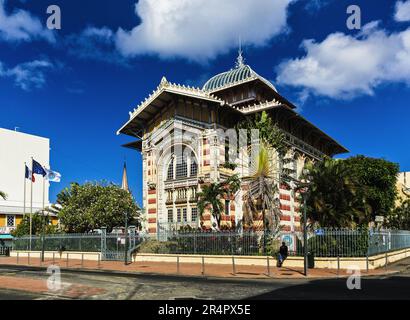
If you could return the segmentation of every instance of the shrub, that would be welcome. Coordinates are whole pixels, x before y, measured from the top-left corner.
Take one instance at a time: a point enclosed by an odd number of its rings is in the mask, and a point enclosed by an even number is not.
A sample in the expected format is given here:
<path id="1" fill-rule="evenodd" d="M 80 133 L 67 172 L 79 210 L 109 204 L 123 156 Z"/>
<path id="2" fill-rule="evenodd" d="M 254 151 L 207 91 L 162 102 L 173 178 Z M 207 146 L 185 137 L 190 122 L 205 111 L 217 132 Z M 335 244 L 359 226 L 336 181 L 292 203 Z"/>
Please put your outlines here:
<path id="1" fill-rule="evenodd" d="M 176 249 L 177 243 L 173 242 L 163 242 L 156 240 L 149 240 L 144 242 L 143 242 L 139 248 L 139 253 L 144 253 L 165 254 L 169 254 L 174 253 Z"/>

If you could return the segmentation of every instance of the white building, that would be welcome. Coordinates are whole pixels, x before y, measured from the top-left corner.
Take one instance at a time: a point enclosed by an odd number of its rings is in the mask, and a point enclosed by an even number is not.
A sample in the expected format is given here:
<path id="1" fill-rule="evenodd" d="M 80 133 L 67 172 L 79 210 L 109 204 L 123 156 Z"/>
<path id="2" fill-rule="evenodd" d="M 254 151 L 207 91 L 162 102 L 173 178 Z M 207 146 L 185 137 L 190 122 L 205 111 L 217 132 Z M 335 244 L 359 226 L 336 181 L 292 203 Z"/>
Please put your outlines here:
<path id="1" fill-rule="evenodd" d="M 7 197 L 6 201 L 0 198 L 0 234 L 9 234 L 20 222 L 24 213 L 24 185 L 26 185 L 26 207 L 25 212 L 30 214 L 31 198 L 31 184 L 30 180 L 25 179 L 25 162 L 31 171 L 31 158 L 33 158 L 46 168 L 49 168 L 50 156 L 50 139 L 36 136 L 0 128 L 0 191 L 6 192 Z M 36 181 L 33 185 L 33 212 L 40 211 L 43 207 L 43 177 L 36 175 Z M 44 196 L 45 205 L 49 206 L 49 182 L 46 180 Z"/>

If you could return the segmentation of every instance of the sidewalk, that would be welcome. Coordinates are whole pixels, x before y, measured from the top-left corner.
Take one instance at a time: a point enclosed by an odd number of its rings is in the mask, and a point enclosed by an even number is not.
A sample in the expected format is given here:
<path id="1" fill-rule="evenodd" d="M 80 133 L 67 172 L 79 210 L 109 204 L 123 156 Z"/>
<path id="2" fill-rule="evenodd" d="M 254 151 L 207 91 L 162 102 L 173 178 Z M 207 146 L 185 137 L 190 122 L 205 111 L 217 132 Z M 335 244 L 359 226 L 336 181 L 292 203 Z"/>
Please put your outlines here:
<path id="1" fill-rule="evenodd" d="M 202 264 L 186 263 L 180 263 L 178 271 L 177 262 L 173 263 L 165 262 L 134 262 L 127 265 L 119 261 L 101 261 L 101 262 L 86 260 L 68 260 L 55 258 L 54 265 L 58 266 L 62 269 L 97 271 L 116 272 L 131 274 L 146 274 L 174 276 L 199 277 L 204 276 L 208 277 L 219 278 L 252 279 L 291 279 L 306 278 L 303 274 L 303 268 L 287 268 L 285 264 L 281 269 L 271 265 L 269 275 L 268 274 L 268 268 L 259 266 L 244 266 L 236 265 L 235 268 L 231 265 L 225 265 L 205 264 L 204 269 L 204 273 L 202 273 Z M 17 264 L 17 257 L 0 257 L 0 265 L 42 267 L 46 268 L 54 263 L 52 259 L 47 259 L 42 264 L 39 258 L 30 258 L 29 262 L 27 258 L 20 258 Z M 338 271 L 333 269 L 309 269 L 309 273 L 308 278 L 317 279 L 345 277 L 351 275 L 345 270 Z M 390 268 L 386 270 L 382 269 L 372 270 L 361 272 L 363 276 L 373 276 L 391 274 L 399 272 L 399 268 Z"/>

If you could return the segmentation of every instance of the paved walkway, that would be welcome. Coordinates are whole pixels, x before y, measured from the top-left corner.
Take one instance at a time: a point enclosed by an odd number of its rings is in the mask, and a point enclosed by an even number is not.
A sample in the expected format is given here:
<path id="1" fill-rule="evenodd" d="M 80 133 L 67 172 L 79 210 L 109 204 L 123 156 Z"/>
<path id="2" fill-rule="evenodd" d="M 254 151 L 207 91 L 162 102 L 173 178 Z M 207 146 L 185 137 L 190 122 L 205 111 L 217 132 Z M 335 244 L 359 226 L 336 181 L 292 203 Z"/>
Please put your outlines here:
<path id="1" fill-rule="evenodd" d="M 22 291 L 34 293 L 45 294 L 49 294 L 50 291 L 47 285 L 47 281 L 42 279 L 38 279 L 27 277 L 20 277 L 13 275 L 0 275 L 0 288 L 4 289 Z M 85 298 L 105 293 L 106 289 L 92 287 L 79 284 L 68 284 L 62 283 L 61 287 L 58 291 L 58 296 L 73 299 L 78 299 Z"/>
<path id="2" fill-rule="evenodd" d="M 267 266 L 246 266 L 236 265 L 234 269 L 232 265 L 225 265 L 205 264 L 203 274 L 202 264 L 186 263 L 180 263 L 178 268 L 177 263 L 161 262 L 134 262 L 124 266 L 124 262 L 114 261 L 101 261 L 101 262 L 85 260 L 84 261 L 78 260 L 54 259 L 47 259 L 42 264 L 39 258 L 31 258 L 29 262 L 27 258 L 20 257 L 18 263 L 16 257 L 0 257 L 0 265 L 40 266 L 45 267 L 52 265 L 58 265 L 62 270 L 67 269 L 74 269 L 95 270 L 111 272 L 122 272 L 140 274 L 174 275 L 183 276 L 201 276 L 221 278 L 260 279 L 267 279 L 272 278 L 281 279 L 292 279 L 305 278 L 302 268 L 287 268 L 285 265 L 281 268 L 271 266 L 268 274 Z M 346 277 L 350 275 L 346 270 L 322 269 L 309 269 L 309 278 L 329 278 Z M 367 273 L 362 271 L 362 275 L 381 275 L 397 273 L 399 269 L 383 269 L 371 270 Z"/>

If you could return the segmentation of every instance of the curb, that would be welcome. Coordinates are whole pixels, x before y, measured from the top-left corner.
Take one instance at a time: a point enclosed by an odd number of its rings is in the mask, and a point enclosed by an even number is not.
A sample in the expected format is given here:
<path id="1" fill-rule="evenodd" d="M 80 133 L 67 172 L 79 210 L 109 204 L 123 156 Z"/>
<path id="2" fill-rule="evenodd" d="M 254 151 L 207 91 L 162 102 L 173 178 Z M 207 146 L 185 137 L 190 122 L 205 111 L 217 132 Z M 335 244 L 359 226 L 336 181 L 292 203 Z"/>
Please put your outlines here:
<path id="1" fill-rule="evenodd" d="M 171 279 L 188 280 L 194 281 L 201 280 L 221 282 L 221 281 L 228 282 L 249 282 L 268 283 L 273 280 L 277 281 L 278 280 L 327 280 L 348 278 L 351 275 L 347 274 L 322 277 L 317 276 L 299 277 L 275 277 L 275 276 L 260 278 L 244 278 L 231 276 L 227 277 L 187 275 L 179 274 L 151 273 L 139 272 L 131 272 L 112 270 L 98 269 L 68 268 L 60 267 L 61 271 L 76 273 L 89 274 L 108 275 L 135 278 L 146 277 L 167 280 Z M 0 264 L 0 269 L 4 269 L 11 268 L 23 271 L 46 271 L 48 267 L 38 266 L 4 264 Z M 409 266 L 401 270 L 378 274 L 362 274 L 362 277 L 367 278 L 384 276 L 388 276 L 404 272 L 410 268 Z"/>

